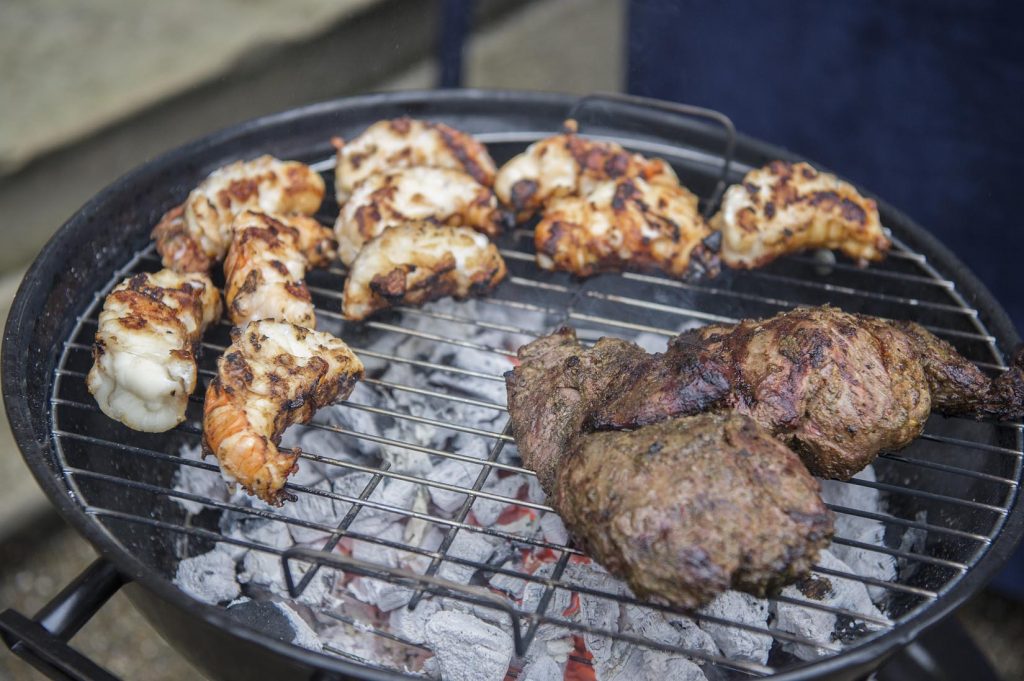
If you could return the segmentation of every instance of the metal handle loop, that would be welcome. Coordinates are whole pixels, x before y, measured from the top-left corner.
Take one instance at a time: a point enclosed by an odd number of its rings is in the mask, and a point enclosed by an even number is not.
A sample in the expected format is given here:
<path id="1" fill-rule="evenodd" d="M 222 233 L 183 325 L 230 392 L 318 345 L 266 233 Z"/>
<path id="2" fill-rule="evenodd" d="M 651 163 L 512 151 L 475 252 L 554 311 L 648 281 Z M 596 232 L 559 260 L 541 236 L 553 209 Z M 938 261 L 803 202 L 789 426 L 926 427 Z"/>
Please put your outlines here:
<path id="1" fill-rule="evenodd" d="M 582 124 L 580 117 L 588 107 L 596 103 L 616 103 L 640 108 L 661 110 L 687 117 L 709 120 L 721 126 L 725 132 L 725 146 L 723 154 L 723 162 L 716 187 L 709 200 L 705 209 L 705 218 L 709 218 L 718 203 L 728 184 L 728 177 L 736 148 L 736 129 L 730 118 L 719 111 L 696 106 L 627 94 L 610 92 L 597 92 L 580 97 L 569 110 L 567 117 L 573 119 Z"/>
<path id="2" fill-rule="evenodd" d="M 0 634 L 10 650 L 52 679 L 76 681 L 118 681 L 116 677 L 88 658 L 72 648 L 68 642 L 127 580 L 107 560 L 97 559 L 73 581 L 48 603 L 31 619 L 11 608 L 0 614 Z"/>

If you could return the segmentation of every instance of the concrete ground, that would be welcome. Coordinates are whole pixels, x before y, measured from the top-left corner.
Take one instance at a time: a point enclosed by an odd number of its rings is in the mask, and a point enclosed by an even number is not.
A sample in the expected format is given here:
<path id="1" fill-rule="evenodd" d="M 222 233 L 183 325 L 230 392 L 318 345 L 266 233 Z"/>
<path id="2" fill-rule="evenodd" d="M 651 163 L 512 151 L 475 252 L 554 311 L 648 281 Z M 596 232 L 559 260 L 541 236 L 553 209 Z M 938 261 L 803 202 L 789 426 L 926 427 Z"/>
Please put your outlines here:
<path id="1" fill-rule="evenodd" d="M 436 3 L 413 0 L 302 0 L 287 4 L 261 0 L 183 0 L 177 3 L 126 3 L 121 0 L 12 0 L 0 4 L 0 79 L 15 96 L 0 96 L 0 211 L 6 246 L 0 253 L 0 318 L 4 318 L 23 269 L 57 226 L 87 198 L 129 168 L 162 151 L 232 122 L 322 99 L 365 91 L 432 87 L 438 70 L 429 57 L 436 31 Z M 484 0 L 478 6 L 478 26 L 466 53 L 466 86 L 583 91 L 619 90 L 623 81 L 623 0 L 565 0 L 525 3 Z M 94 558 L 91 548 L 53 515 L 19 458 L 6 427 L 0 426 L 0 479 L 5 480 L 5 494 L 0 497 L 0 606 L 33 613 Z M 72 642 L 75 646 L 124 679 L 199 679 L 199 674 L 161 640 L 122 595 L 115 596 Z M 962 609 L 961 620 L 1007 679 L 1024 679 L 1024 658 L 1018 647 L 1024 631 L 1024 607 L 984 593 Z M 18 680 L 43 678 L 5 649 L 0 649 L 0 678 Z"/>

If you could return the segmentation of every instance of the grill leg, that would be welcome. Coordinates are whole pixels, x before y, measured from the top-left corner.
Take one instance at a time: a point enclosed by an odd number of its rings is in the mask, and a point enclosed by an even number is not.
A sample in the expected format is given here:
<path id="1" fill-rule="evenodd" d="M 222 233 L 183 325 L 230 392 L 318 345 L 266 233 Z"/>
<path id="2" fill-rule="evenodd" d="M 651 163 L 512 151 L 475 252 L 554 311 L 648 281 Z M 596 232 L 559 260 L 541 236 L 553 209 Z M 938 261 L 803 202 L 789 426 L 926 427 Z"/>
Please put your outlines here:
<path id="1" fill-rule="evenodd" d="M 116 677 L 71 647 L 68 642 L 126 581 L 111 564 L 98 558 L 31 619 L 11 608 L 0 614 L 0 634 L 10 649 L 52 679 L 79 681 L 117 681 Z"/>

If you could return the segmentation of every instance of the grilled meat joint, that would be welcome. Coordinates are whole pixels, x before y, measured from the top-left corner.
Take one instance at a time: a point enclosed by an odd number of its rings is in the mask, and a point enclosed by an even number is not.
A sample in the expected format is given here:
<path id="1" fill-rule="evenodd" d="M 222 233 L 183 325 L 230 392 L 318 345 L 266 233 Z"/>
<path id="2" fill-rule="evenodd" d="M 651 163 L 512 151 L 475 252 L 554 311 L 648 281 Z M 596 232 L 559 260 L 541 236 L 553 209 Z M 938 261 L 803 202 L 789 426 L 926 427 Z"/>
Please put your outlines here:
<path id="1" fill-rule="evenodd" d="M 730 587 L 763 594 L 806 573 L 832 534 L 832 518 L 818 496 L 819 487 L 795 454 L 748 417 L 736 414 L 707 414 L 669 419 L 628 432 L 588 432 L 591 413 L 629 383 L 631 376 L 651 358 L 638 345 L 604 337 L 590 350 L 579 344 L 569 328 L 521 347 L 518 367 L 506 375 L 512 430 L 525 466 L 535 471 L 552 504 L 583 549 L 614 574 L 628 581 L 636 594 L 682 607 L 697 607 Z"/>
<path id="2" fill-rule="evenodd" d="M 592 412 L 590 426 L 597 429 L 630 428 L 683 414 L 728 410 L 746 414 L 799 453 L 812 473 L 827 478 L 848 479 L 873 461 L 879 453 L 904 448 L 920 435 L 930 412 L 982 418 L 1020 418 L 1024 410 L 1024 366 L 1019 353 L 1010 370 L 994 380 L 918 324 L 850 314 L 827 306 L 792 310 L 762 321 L 743 321 L 735 325 L 712 325 L 684 333 L 671 341 L 667 353 L 649 356 L 616 393 Z"/>
<path id="3" fill-rule="evenodd" d="M 731 587 L 762 597 L 807 574 L 833 535 L 833 518 L 819 496 L 820 487 L 795 454 L 748 417 L 730 412 L 674 418 L 633 431 L 588 433 L 577 438 L 558 466 L 550 501 L 583 550 L 612 573 L 624 578 L 637 596 L 688 608 L 698 607 Z"/>

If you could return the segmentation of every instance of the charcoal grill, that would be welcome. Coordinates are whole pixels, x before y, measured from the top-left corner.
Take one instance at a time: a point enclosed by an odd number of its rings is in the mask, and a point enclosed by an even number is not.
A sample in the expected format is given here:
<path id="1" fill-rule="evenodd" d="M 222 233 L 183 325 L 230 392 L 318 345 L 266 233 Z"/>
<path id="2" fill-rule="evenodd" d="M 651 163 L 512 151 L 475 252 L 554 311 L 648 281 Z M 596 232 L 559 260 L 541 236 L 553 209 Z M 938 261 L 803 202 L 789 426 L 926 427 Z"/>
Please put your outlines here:
<path id="1" fill-rule="evenodd" d="M 999 372 L 1019 338 L 1006 315 L 979 281 L 945 248 L 898 211 L 879 201 L 883 222 L 893 235 L 894 248 L 886 262 L 863 269 L 820 253 L 787 257 L 757 272 L 726 272 L 712 280 L 686 283 L 648 274 L 609 275 L 581 281 L 534 267 L 530 230 L 519 228 L 500 240 L 510 275 L 494 295 L 466 308 L 403 309 L 361 325 L 342 324 L 339 313 L 343 271 L 338 266 L 309 276 L 319 316 L 336 327 L 369 367 L 368 383 L 428 400 L 459 401 L 495 411 L 497 427 L 490 429 L 352 402 L 346 406 L 486 439 L 489 451 L 471 485 L 449 487 L 467 496 L 452 518 L 394 507 L 392 513 L 437 524 L 446 537 L 419 574 L 356 560 L 331 551 L 363 509 L 382 507 L 371 495 L 383 479 L 406 479 L 434 487 L 448 484 L 393 471 L 385 464 L 364 468 L 370 479 L 359 494 L 338 497 L 352 507 L 338 527 L 176 491 L 170 483 L 180 465 L 215 471 L 212 463 L 180 459 L 179 446 L 198 441 L 202 390 L 191 402 L 188 421 L 168 434 L 132 433 L 100 414 L 83 386 L 96 317 L 105 295 L 122 277 L 160 267 L 147 233 L 158 218 L 211 170 L 232 160 L 268 153 L 311 163 L 331 180 L 331 135 L 351 136 L 380 118 L 409 115 L 442 121 L 477 135 L 501 163 L 536 139 L 554 133 L 569 114 L 579 119 L 582 133 L 667 159 L 712 211 L 724 185 L 772 158 L 799 159 L 790 152 L 735 134 L 723 116 L 648 100 L 469 90 L 367 96 L 320 104 L 243 124 L 176 150 L 127 174 L 88 203 L 54 236 L 26 275 L 10 313 L 3 344 L 3 392 L 12 430 L 30 468 L 59 511 L 99 551 L 101 558 L 33 619 L 8 610 L 0 618 L 5 640 L 20 654 L 57 678 L 105 679 L 111 676 L 65 643 L 121 585 L 152 624 L 197 666 L 216 678 L 401 678 L 401 673 L 338 649 L 316 653 L 282 642 L 184 594 L 170 582 L 179 559 L 226 541 L 279 557 L 290 592 L 300 593 L 308 581 L 296 567 L 346 571 L 415 587 L 418 597 L 429 592 L 503 611 L 519 653 L 527 652 L 541 624 L 582 632 L 587 627 L 548 607 L 559 589 L 633 603 L 631 598 L 566 582 L 566 567 L 579 551 L 530 536 L 515 536 L 519 545 L 550 548 L 556 560 L 549 576 L 515 574 L 544 588 L 536 609 L 525 613 L 475 587 L 438 578 L 439 567 L 451 561 L 492 573 L 503 569 L 446 555 L 457 532 L 497 533 L 469 522 L 473 506 L 483 498 L 547 512 L 548 506 L 486 492 L 487 476 L 525 472 L 514 457 L 503 405 L 420 383 L 427 371 L 500 382 L 502 373 L 461 369 L 381 350 L 382 339 L 398 336 L 494 355 L 496 364 L 510 369 L 515 347 L 490 347 L 468 340 L 468 329 L 493 329 L 524 342 L 568 322 L 584 337 L 653 335 L 668 338 L 685 326 L 769 315 L 797 305 L 831 303 L 846 310 L 921 322 L 989 372 Z M 1022 532 L 1024 513 L 1017 502 L 1022 452 L 1022 424 L 933 418 L 920 440 L 903 452 L 883 454 L 876 465 L 877 479 L 848 482 L 880 491 L 888 500 L 887 513 L 833 505 L 836 514 L 874 519 L 886 525 L 885 547 L 839 536 L 835 542 L 896 557 L 902 568 L 894 583 L 820 567 L 818 574 L 859 581 L 887 592 L 886 617 L 865 616 L 818 604 L 808 605 L 866 624 L 843 647 L 812 663 L 774 655 L 765 666 L 690 650 L 681 651 L 732 678 L 778 674 L 785 678 L 861 678 L 976 592 L 1009 555 Z M 270 547 L 221 535 L 210 518 L 227 510 L 320 529 L 331 535 L 320 549 Z M 435 457 L 462 458 L 457 452 L 348 431 L 344 435 Z M 205 382 L 227 338 L 225 323 L 207 335 L 200 367 Z M 400 385 L 374 378 L 376 368 L 395 362 L 408 364 L 415 380 Z M 713 618 L 718 623 L 801 643 L 794 634 Z M 608 633 L 637 647 L 672 648 L 636 635 Z M 327 465 L 358 466 L 312 450 L 303 457 Z M 173 498 L 193 500 L 208 510 L 188 518 Z M 900 537 L 910 531 L 924 539 L 915 548 L 900 547 Z M 328 199 L 319 217 L 330 222 L 338 208 Z M 293 483 L 293 494 L 332 494 Z M 363 540 L 395 549 L 395 542 L 363 535 Z M 338 429 L 314 419 L 313 428 Z M 774 602 L 802 603 L 779 595 Z"/>

